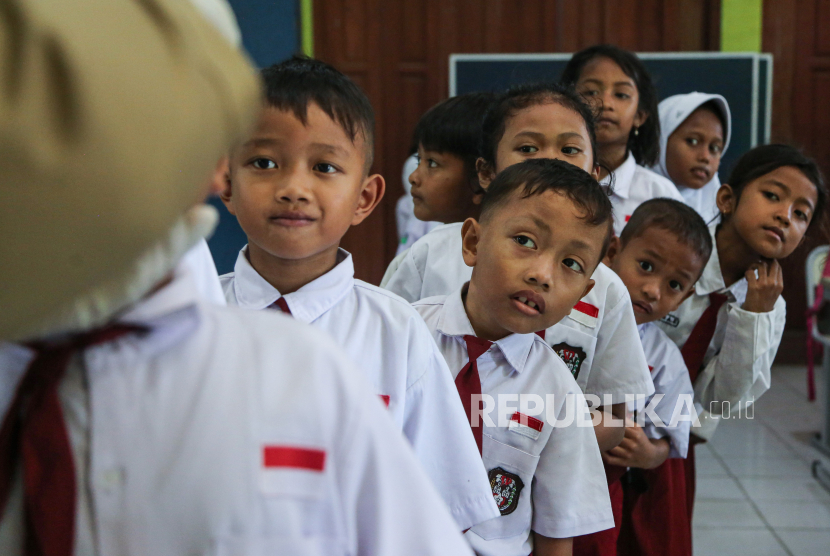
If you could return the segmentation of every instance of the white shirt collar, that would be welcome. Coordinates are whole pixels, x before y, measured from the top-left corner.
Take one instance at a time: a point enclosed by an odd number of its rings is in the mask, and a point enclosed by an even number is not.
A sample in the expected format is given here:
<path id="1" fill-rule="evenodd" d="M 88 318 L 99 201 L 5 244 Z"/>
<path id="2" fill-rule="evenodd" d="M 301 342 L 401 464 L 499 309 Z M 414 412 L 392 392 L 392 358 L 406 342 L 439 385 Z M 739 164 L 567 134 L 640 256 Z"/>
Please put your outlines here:
<path id="1" fill-rule="evenodd" d="M 714 222 L 709 228 L 713 246 L 712 253 L 699 281 L 695 284 L 695 295 L 706 296 L 714 292 L 727 294 L 734 300 L 742 301 L 746 297 L 747 282 L 745 278 L 742 278 L 727 288 L 722 274 L 715 235 L 719 224 Z"/>
<path id="2" fill-rule="evenodd" d="M 233 287 L 238 305 L 246 309 L 261 310 L 268 307 L 281 297 L 285 298 L 293 317 L 302 322 L 311 323 L 338 303 L 354 286 L 354 267 L 351 255 L 343 249 L 338 250 L 335 267 L 331 270 L 292 293 L 283 296 L 275 287 L 268 282 L 253 268 L 248 259 L 246 246 L 240 252 L 235 263 Z"/>
<path id="3" fill-rule="evenodd" d="M 462 337 L 466 335 L 476 336 L 467 314 L 462 299 L 462 293 L 467 289 L 469 281 L 458 290 L 447 297 L 440 312 L 436 328 L 438 332 L 447 336 Z M 522 372 L 529 356 L 531 348 L 536 340 L 545 343 L 537 334 L 511 334 L 493 343 L 500 350 L 511 367 L 518 373 Z"/>
<path id="4" fill-rule="evenodd" d="M 617 169 L 613 171 L 613 193 L 621 198 L 626 199 L 629 197 L 630 189 L 637 166 L 636 160 L 630 151 L 628 156 L 624 162 Z M 611 181 L 611 174 L 599 182 L 604 186 L 607 187 Z"/>

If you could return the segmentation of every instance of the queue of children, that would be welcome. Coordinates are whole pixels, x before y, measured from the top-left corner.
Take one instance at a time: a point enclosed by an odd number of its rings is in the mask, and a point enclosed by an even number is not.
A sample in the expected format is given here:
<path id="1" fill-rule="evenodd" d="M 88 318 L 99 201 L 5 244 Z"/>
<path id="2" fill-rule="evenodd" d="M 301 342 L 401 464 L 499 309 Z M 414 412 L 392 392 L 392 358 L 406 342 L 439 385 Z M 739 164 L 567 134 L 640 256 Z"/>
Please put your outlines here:
<path id="1" fill-rule="evenodd" d="M 637 55 L 608 45 L 575 53 L 559 83 L 530 83 L 499 93 L 472 93 L 441 102 L 423 116 L 413 136 L 412 217 L 430 225 L 394 259 L 380 287 L 355 279 L 351 255 L 339 246 L 344 234 L 371 214 L 385 194 L 385 179 L 372 171 L 375 114 L 365 94 L 348 77 L 323 62 L 299 56 L 262 70 L 257 83 L 244 58 L 189 6 L 166 0 L 98 0 L 95 13 L 120 22 L 124 49 L 107 49 L 113 29 L 70 25 L 71 1 L 48 14 L 35 10 L 0 13 L 12 35 L 4 44 L 4 82 L 50 83 L 50 93 L 20 104 L 8 88 L 0 149 L 42 163 L 4 166 L 2 187 L 43 182 L 39 195 L 18 195 L 17 218 L 2 219 L 5 259 L 28 261 L 7 277 L 0 349 L 0 554 L 290 554 L 691 555 L 691 521 L 694 499 L 694 445 L 711 439 L 718 422 L 708 404 L 754 400 L 770 387 L 770 368 L 784 329 L 781 265 L 822 217 L 827 190 L 816 162 L 789 145 L 764 145 L 743 154 L 724 185 L 717 180 L 720 158 L 729 143 L 730 113 L 723 96 L 693 92 L 657 102 L 655 87 Z M 249 238 L 232 272 L 219 278 L 205 259 L 203 239 L 216 220 L 201 200 L 215 190 Z M 50 79 L 49 44 L 89 44 L 65 70 L 68 83 L 94 82 L 105 74 L 133 115 L 124 121 L 104 98 Z M 76 94 L 60 107 L 80 112 L 43 121 L 56 100 Z M 66 154 L 93 144 L 110 163 Z M 42 159 L 44 140 L 70 165 Z M 136 131 L 149 124 L 167 132 L 145 139 Z M 131 51 L 137 40 L 153 45 L 144 58 Z M 49 242 L 49 273 L 35 242 Z M 159 156 L 149 175 L 135 161 Z M 79 244 L 88 268 L 78 270 Z M 135 72 L 116 72 L 129 59 Z M 213 131 L 205 143 L 197 128 Z"/>

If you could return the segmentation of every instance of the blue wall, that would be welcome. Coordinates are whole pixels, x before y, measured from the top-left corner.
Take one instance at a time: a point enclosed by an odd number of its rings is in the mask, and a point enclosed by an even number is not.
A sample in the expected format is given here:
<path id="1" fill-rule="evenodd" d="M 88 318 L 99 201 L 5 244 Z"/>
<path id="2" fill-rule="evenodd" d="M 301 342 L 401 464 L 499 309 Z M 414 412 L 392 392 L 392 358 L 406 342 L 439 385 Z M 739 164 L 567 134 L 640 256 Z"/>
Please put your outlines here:
<path id="1" fill-rule="evenodd" d="M 229 0 L 236 15 L 242 34 L 244 47 L 258 67 L 264 67 L 287 58 L 300 50 L 299 15 L 299 0 Z M 220 222 L 213 236 L 208 243 L 220 274 L 231 272 L 239 250 L 247 241 L 234 216 L 230 215 L 217 197 L 208 201 L 220 211 Z"/>

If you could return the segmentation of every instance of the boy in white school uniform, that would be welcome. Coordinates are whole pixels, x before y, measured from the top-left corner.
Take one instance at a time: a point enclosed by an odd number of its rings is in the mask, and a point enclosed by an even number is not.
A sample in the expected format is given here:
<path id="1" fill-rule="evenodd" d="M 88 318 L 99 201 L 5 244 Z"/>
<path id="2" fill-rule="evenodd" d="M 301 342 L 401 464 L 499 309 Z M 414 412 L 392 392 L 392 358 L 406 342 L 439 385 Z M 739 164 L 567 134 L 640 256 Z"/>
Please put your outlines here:
<path id="1" fill-rule="evenodd" d="M 47 12 L 28 1 L 17 2 L 18 11 L 0 13 L 0 34 L 9 29 L 18 42 L 0 41 L 3 83 L 16 82 L 18 89 L 4 89 L 0 123 L 1 185 L 8 194 L 0 224 L 4 238 L 0 256 L 23 266 L 2 266 L 0 340 L 0 357 L 0 553 L 5 555 L 273 553 L 312 554 L 469 554 L 469 549 L 405 443 L 383 416 L 385 412 L 338 349 L 308 328 L 275 314 L 253 314 L 211 304 L 201 299 L 180 259 L 215 223 L 216 213 L 207 208 L 187 209 L 204 199 L 211 167 L 232 141 L 242 136 L 258 107 L 258 88 L 251 69 L 186 3 L 158 0 L 52 1 Z M 55 52 L 65 53 L 66 81 L 53 79 Z"/>
<path id="2" fill-rule="evenodd" d="M 545 339 L 564 360 L 594 407 L 611 405 L 611 411 L 619 418 L 624 417 L 625 395 L 651 395 L 653 388 L 638 336 L 626 287 L 612 271 L 600 262 L 593 274 L 594 287 L 565 318 L 545 331 Z M 560 151 L 569 152 L 573 135 L 585 135 L 582 150 L 590 157 L 593 132 L 592 113 L 579 96 L 568 89 L 545 83 L 522 85 L 510 90 L 494 102 L 482 125 L 482 148 L 478 175 L 481 186 L 486 189 L 495 175 L 495 168 L 504 168 L 527 157 L 542 158 L 563 158 L 576 164 L 571 157 L 563 156 Z M 462 259 L 461 222 L 438 227 L 416 242 L 405 255 L 384 287 L 411 301 L 431 296 L 449 294 L 471 278 L 471 270 Z M 601 449 L 611 448 L 622 440 L 623 426 L 607 426 L 604 417 L 596 426 Z M 499 155 L 521 151 L 515 145 L 536 145 L 535 154 Z M 573 123 L 561 126 L 557 124 L 557 109 L 561 120 L 564 114 Z M 540 136 L 547 138 L 538 144 L 527 138 Z M 561 137 L 567 137 L 566 145 L 560 145 Z"/>
<path id="3" fill-rule="evenodd" d="M 687 513 L 684 460 L 688 451 L 690 426 L 695 417 L 692 383 L 680 350 L 655 323 L 693 294 L 694 287 L 712 251 L 712 242 L 705 223 L 692 207 L 670 199 L 654 199 L 645 202 L 636 209 L 620 237 L 613 239 L 606 255 L 606 262 L 622 279 L 629 291 L 644 351 L 651 370 L 657 397 L 629 403 L 631 411 L 639 411 L 637 422 L 626 426 L 625 438 L 620 445 L 603 454 L 617 528 L 580 538 L 575 554 L 609 556 L 626 554 L 691 556 L 691 532 Z"/>
<path id="4" fill-rule="evenodd" d="M 530 160 L 510 167 L 497 176 L 484 198 L 480 223 L 471 218 L 464 223 L 464 261 L 474 269 L 471 280 L 449 295 L 427 298 L 413 304 L 427 323 L 449 365 L 481 451 L 483 466 L 487 471 L 502 516 L 473 527 L 466 535 L 477 554 L 514 556 L 571 554 L 572 538 L 614 526 L 599 452 L 592 427 L 585 417 L 588 405 L 564 363 L 535 332 L 560 319 L 592 287 L 591 270 L 598 264 L 611 233 L 611 205 L 595 180 L 586 172 L 563 161 Z M 529 411 L 528 396 L 536 396 L 535 412 Z M 567 410 L 575 419 L 564 421 Z"/>
<path id="5" fill-rule="evenodd" d="M 418 313 L 402 298 L 355 278 L 351 255 L 338 247 L 343 234 L 371 213 L 385 192 L 382 176 L 368 174 L 372 156 L 373 111 L 367 98 L 351 80 L 327 64 L 298 57 L 263 70 L 267 107 L 254 134 L 231 155 L 227 186 L 221 197 L 231 213 L 236 215 L 250 242 L 240 253 L 233 272 L 221 278 L 228 303 L 249 309 L 275 308 L 327 332 L 361 365 L 375 393 L 388 407 L 389 413 L 410 442 L 463 531 L 498 514 L 485 473 L 472 464 L 480 459 L 445 363 Z"/>

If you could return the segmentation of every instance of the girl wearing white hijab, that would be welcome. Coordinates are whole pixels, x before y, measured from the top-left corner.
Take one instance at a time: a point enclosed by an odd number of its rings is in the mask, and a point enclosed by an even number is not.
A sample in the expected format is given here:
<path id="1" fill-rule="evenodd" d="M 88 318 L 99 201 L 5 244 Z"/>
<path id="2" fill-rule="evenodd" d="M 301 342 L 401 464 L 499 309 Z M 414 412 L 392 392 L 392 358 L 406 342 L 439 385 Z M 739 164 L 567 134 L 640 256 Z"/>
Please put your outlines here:
<path id="1" fill-rule="evenodd" d="M 729 144 L 731 132 L 731 116 L 727 100 L 722 95 L 693 92 L 669 97 L 660 103 L 658 108 L 661 128 L 660 149 L 660 161 L 651 169 L 674 182 L 687 204 L 696 210 L 708 224 L 719 214 L 714 198 L 721 184 L 718 175 L 718 168 L 722 156 Z"/>

